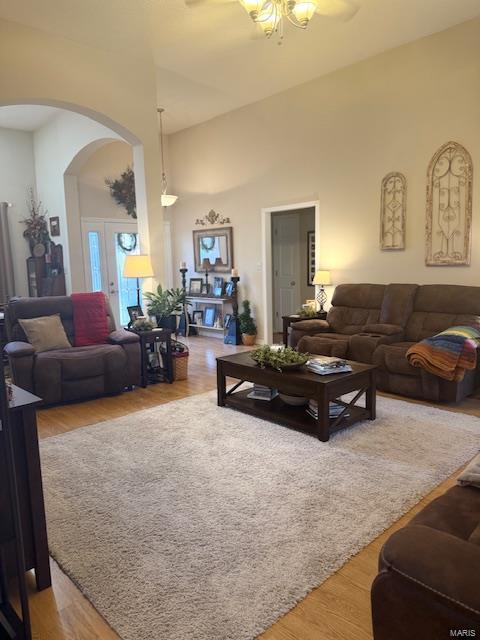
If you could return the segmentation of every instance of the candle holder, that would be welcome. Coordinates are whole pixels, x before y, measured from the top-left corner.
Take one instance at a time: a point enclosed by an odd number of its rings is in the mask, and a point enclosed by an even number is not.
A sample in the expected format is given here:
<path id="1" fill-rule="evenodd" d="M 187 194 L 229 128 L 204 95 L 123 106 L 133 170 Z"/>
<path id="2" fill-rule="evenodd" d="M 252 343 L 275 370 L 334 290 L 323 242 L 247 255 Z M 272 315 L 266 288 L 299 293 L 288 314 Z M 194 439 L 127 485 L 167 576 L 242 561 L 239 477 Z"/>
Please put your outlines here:
<path id="1" fill-rule="evenodd" d="M 232 312 L 233 310 L 232 318 L 228 327 L 228 331 L 224 339 L 224 344 L 229 344 L 238 345 L 242 344 L 239 319 L 238 316 L 238 284 L 241 278 L 237 276 L 232 276 L 231 280 L 233 287 L 231 298 L 232 298 Z"/>
<path id="2" fill-rule="evenodd" d="M 193 336 L 190 326 L 190 321 L 187 302 L 185 301 L 183 308 L 183 312 L 180 319 L 178 330 L 178 334 L 181 336 L 188 337 L 191 333 Z M 182 266 L 179 270 L 181 274 L 182 289 L 185 295 L 187 294 L 186 287 L 186 273 L 188 272 L 188 268 Z"/>

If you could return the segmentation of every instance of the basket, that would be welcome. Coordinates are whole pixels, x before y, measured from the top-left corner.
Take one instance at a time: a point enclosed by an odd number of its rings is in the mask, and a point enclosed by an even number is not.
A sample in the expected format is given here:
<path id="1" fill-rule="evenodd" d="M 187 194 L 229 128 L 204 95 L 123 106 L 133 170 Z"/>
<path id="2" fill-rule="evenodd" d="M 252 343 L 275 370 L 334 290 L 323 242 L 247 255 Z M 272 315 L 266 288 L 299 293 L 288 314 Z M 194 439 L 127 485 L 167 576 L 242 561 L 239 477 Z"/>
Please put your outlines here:
<path id="1" fill-rule="evenodd" d="M 173 373 L 173 381 L 186 380 L 188 377 L 188 366 L 189 352 L 187 346 L 181 343 L 185 350 L 182 352 L 172 351 Z M 177 341 L 171 341 L 174 343 Z"/>

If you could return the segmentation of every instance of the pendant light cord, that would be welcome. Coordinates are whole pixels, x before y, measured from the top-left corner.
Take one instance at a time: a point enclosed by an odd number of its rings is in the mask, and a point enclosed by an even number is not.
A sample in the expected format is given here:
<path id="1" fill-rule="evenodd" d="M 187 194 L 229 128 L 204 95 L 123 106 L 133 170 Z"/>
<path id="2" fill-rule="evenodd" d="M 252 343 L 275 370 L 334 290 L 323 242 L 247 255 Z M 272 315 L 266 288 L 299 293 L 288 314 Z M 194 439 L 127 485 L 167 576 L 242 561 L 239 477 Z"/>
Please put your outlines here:
<path id="1" fill-rule="evenodd" d="M 163 137 L 163 133 L 162 114 L 165 110 L 162 108 L 156 108 L 159 115 L 160 140 L 161 155 L 162 175 L 162 186 L 165 193 L 167 188 L 165 169 L 164 156 Z"/>

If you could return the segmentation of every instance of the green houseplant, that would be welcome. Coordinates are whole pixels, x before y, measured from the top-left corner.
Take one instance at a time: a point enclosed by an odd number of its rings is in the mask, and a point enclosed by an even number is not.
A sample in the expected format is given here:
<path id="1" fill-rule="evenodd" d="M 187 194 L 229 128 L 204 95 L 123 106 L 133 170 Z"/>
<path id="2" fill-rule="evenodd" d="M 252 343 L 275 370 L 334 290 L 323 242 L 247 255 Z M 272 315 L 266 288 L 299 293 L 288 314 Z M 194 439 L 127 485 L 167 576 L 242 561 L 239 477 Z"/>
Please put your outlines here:
<path id="1" fill-rule="evenodd" d="M 311 357 L 309 353 L 300 353 L 290 347 L 286 347 L 274 348 L 268 345 L 264 345 L 253 350 L 250 354 L 251 358 L 262 368 L 269 367 L 280 371 L 302 367 Z"/>
<path id="2" fill-rule="evenodd" d="M 244 345 L 250 346 L 254 345 L 257 333 L 257 327 L 251 313 L 251 306 L 249 300 L 243 300 L 242 304 L 243 310 L 239 315 L 240 330 L 242 335 L 242 341 Z"/>
<path id="3" fill-rule="evenodd" d="M 155 317 L 159 327 L 170 329 L 176 331 L 176 316 L 180 314 L 186 301 L 186 294 L 184 290 L 179 288 L 175 289 L 165 289 L 159 284 L 156 292 L 146 292 L 144 295 L 147 301 L 147 310 L 149 315 Z"/>

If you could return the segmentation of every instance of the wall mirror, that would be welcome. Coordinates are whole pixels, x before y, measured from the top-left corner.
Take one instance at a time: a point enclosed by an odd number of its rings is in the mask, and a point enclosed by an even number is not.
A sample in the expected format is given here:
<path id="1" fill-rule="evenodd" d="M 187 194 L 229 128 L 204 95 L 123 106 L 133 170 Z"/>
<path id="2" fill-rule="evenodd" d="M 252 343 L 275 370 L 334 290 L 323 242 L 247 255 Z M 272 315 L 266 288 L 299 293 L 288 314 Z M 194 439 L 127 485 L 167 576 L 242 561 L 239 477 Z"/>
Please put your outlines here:
<path id="1" fill-rule="evenodd" d="M 202 264 L 204 260 L 208 258 L 212 266 L 211 271 L 224 272 L 229 272 L 233 266 L 233 231 L 232 227 L 223 227 L 207 230 L 193 230 L 193 237 L 195 268 L 197 272 L 203 271 Z"/>

